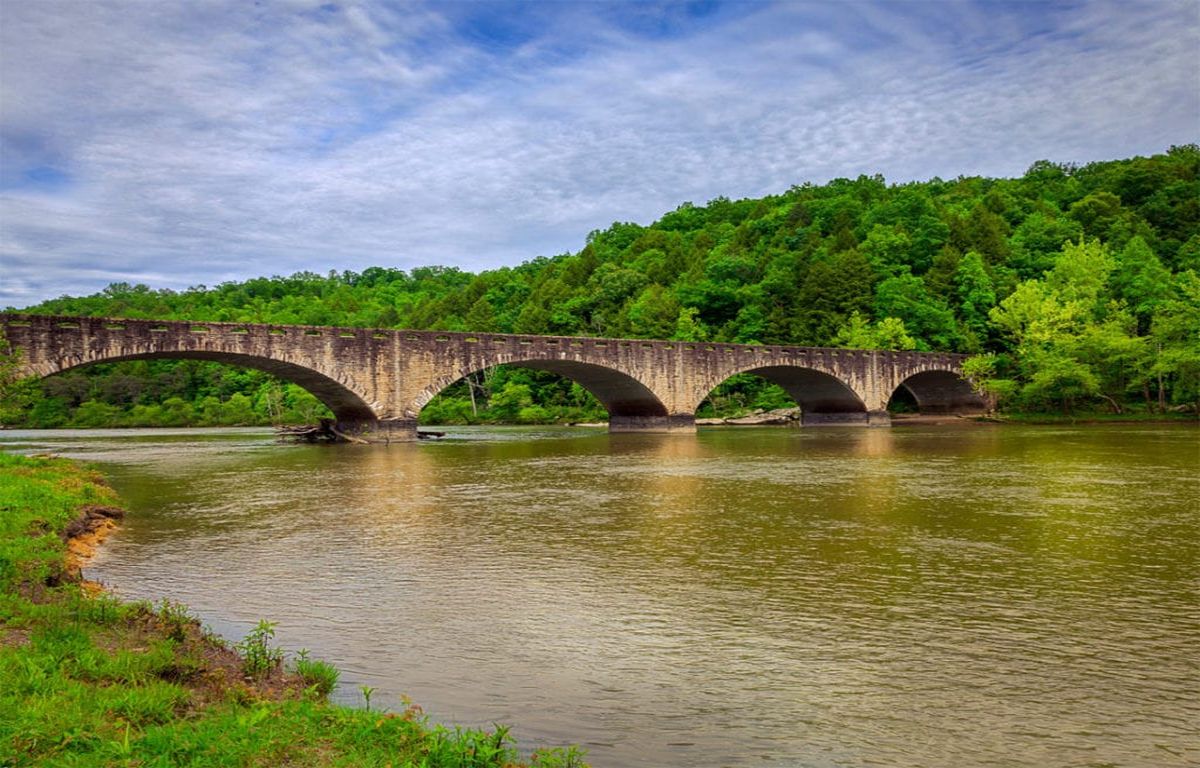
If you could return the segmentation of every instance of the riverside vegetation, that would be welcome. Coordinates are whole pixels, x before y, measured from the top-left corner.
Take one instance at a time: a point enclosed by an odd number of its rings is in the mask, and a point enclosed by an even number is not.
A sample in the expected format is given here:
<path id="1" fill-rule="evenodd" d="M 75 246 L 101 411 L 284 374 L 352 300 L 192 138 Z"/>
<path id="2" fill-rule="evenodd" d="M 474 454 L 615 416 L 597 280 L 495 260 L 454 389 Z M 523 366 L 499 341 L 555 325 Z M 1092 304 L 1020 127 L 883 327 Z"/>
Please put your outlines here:
<path id="1" fill-rule="evenodd" d="M 1143 415 L 1195 414 L 1200 403 L 1200 148 L 1190 143 L 1153 156 L 1073 166 L 1040 161 L 1014 180 L 968 177 L 888 186 L 879 175 L 796 186 L 782 194 L 737 201 L 719 198 L 702 207 L 686 203 L 649 226 L 621 222 L 590 234 L 581 251 L 476 274 L 440 267 L 266 277 L 179 292 L 118 283 L 93 296 L 52 299 L 23 311 L 52 314 L 595 336 L 953 351 L 973 354 L 966 371 L 1008 412 L 1026 417 L 1045 413 Z M 194 361 L 132 361 L 57 375 L 8 398 L 0 423 L 30 427 L 222 425 L 312 422 L 327 412 L 309 393 L 259 372 Z M 423 423 L 540 423 L 603 419 L 603 408 L 580 386 L 550 374 L 502 367 L 472 375 L 449 388 L 421 412 Z M 752 375 L 735 376 L 712 393 L 699 416 L 792 405 L 785 392 Z"/>
<path id="2" fill-rule="evenodd" d="M 123 603 L 79 580 L 77 567 L 71 563 L 63 531 L 86 534 L 90 526 L 71 523 L 113 516 L 116 496 L 97 474 L 65 460 L 0 453 L 0 766 L 390 766 L 523 767 L 506 727 L 487 732 L 431 724 L 411 703 L 396 712 L 344 707 L 326 701 L 337 680 L 337 670 L 300 652 L 289 662 L 273 643 L 273 625 L 262 621 L 235 649 L 208 633 L 178 604 Z M 566 768 L 584 765 L 577 749 L 535 751 L 530 765 Z"/>

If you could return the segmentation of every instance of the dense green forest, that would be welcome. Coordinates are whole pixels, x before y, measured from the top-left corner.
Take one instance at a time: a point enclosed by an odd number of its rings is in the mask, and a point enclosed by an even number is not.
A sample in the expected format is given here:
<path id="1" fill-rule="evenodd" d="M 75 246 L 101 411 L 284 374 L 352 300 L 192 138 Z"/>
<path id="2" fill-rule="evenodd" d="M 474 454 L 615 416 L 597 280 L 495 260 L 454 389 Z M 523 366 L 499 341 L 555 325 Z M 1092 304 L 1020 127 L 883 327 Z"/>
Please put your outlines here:
<path id="1" fill-rule="evenodd" d="M 476 274 L 440 267 L 266 277 L 177 292 L 121 283 L 94 295 L 50 300 L 23 311 L 52 314 L 577 335 L 955 351 L 975 354 L 969 365 L 973 380 L 996 396 L 1001 409 L 1018 412 L 1194 412 L 1200 402 L 1200 147 L 1189 143 L 1159 155 L 1076 166 L 1039 161 L 1014 180 L 972 177 L 890 185 L 878 176 L 795 186 L 780 195 L 736 201 L 720 198 L 701 206 L 685 203 L 649 226 L 621 222 L 589 235 L 581 251 Z M 143 361 L 93 367 L 50 378 L 10 398 L 5 423 L 38 426 L 233 424 L 310 421 L 324 411 L 309 394 L 260 373 L 197 362 Z M 604 418 L 599 404 L 574 383 L 532 371 L 503 369 L 481 373 L 450 388 L 421 414 L 424 422 L 545 421 Z M 784 394 L 754 377 L 742 376 L 716 391 L 705 408 L 730 409 L 783 404 Z"/>

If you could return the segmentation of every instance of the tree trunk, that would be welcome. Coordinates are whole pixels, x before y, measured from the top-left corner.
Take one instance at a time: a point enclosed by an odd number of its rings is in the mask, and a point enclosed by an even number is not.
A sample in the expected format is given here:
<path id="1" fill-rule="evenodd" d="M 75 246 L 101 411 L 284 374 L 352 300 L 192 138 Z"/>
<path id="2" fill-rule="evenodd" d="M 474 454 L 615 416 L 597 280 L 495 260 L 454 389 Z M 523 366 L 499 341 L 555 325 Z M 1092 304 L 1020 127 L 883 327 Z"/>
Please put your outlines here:
<path id="1" fill-rule="evenodd" d="M 1160 369 L 1157 376 L 1158 388 L 1158 407 L 1160 413 L 1165 413 L 1166 408 L 1165 401 L 1165 395 L 1164 378 L 1162 370 Z M 1156 354 L 1161 357 L 1162 347 L 1161 343 L 1156 345 Z"/>
<path id="2" fill-rule="evenodd" d="M 479 400 L 483 400 L 483 407 L 487 407 L 489 384 L 490 378 L 489 371 L 494 371 L 494 368 L 485 371 L 469 374 L 464 378 L 467 384 L 472 407 L 473 414 L 478 417 Z M 477 399 L 477 392 L 480 397 Z"/>

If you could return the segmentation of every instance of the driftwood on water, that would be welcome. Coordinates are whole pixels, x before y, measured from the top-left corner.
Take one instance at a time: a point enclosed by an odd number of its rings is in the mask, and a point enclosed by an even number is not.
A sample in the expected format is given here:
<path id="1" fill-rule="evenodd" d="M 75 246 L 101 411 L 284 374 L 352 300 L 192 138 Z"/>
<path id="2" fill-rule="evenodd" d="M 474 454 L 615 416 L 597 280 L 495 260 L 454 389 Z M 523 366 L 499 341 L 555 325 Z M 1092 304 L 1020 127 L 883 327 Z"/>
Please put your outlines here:
<path id="1" fill-rule="evenodd" d="M 276 428 L 277 439 L 313 442 L 349 442 L 367 444 L 368 441 L 347 434 L 337 429 L 333 419 L 323 418 L 315 425 L 280 426 Z"/>
<path id="2" fill-rule="evenodd" d="M 364 444 L 369 444 L 369 441 L 344 433 L 336 428 L 336 423 L 333 419 L 323 418 L 315 425 L 280 426 L 275 429 L 278 440 L 285 440 L 315 442 L 346 442 Z M 444 436 L 446 432 L 425 431 L 416 433 L 420 439 L 439 438 Z"/>

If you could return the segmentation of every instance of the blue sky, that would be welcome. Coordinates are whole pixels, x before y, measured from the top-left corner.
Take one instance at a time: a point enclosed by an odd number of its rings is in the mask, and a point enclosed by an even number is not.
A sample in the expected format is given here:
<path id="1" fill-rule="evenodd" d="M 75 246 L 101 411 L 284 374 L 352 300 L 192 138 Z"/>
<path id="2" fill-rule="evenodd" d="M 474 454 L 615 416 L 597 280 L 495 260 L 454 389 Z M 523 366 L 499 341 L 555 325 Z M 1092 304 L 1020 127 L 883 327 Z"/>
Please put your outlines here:
<path id="1" fill-rule="evenodd" d="M 443 264 L 477 270 L 580 249 L 588 232 L 620 219 L 648 223 L 681 203 L 778 193 L 797 183 L 880 173 L 892 182 L 963 175 L 1020 175 L 1035 159 L 1082 162 L 1153 153 L 1200 139 L 1200 2 L 924 2 L 434 3 L 207 0 L 186 4 L 143 0 L 0 0 L 0 306 L 24 306 L 52 296 L 93 292 L 116 280 L 173 288 L 296 271 Z"/>

